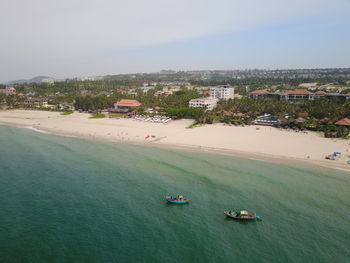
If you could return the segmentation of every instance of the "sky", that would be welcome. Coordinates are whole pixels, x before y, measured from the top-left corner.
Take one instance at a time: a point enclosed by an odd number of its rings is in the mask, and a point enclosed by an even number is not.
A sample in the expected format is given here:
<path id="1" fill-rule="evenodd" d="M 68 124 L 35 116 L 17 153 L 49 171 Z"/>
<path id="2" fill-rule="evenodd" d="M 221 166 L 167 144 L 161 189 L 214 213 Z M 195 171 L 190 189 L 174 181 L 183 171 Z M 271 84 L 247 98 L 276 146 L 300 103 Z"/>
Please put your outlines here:
<path id="1" fill-rule="evenodd" d="M 258 68 L 265 69 L 350 67 L 350 0 L 180 0 L 25 0 L 0 0 L 0 82 L 29 78 L 40 75 L 64 78 L 112 74 L 146 72 L 155 72 L 165 69 L 181 70 L 236 69 Z"/>

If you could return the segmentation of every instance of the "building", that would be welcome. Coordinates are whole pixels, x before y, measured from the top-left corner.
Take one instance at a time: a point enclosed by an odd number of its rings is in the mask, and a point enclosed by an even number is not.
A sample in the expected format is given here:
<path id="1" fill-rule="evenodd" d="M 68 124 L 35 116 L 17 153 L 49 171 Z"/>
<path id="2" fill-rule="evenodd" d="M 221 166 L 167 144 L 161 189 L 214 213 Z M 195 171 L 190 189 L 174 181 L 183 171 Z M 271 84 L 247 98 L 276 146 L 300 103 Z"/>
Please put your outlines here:
<path id="1" fill-rule="evenodd" d="M 342 126 L 350 127 L 350 120 L 349 118 L 345 118 L 341 120 L 339 120 L 339 121 L 335 123 L 335 125 Z"/>
<path id="2" fill-rule="evenodd" d="M 318 91 L 314 93 L 314 97 L 315 99 L 324 98 L 327 93 L 323 91 Z"/>
<path id="3" fill-rule="evenodd" d="M 210 94 L 210 90 L 204 90 L 203 89 L 202 94 L 206 96 L 210 96 L 211 92 Z"/>
<path id="4" fill-rule="evenodd" d="M 210 97 L 218 99 L 234 99 L 234 87 L 230 86 L 232 85 L 226 84 L 228 85 L 223 85 L 212 87 L 210 89 Z"/>
<path id="5" fill-rule="evenodd" d="M 214 98 L 200 98 L 196 99 L 193 99 L 189 101 L 189 107 L 194 108 L 205 108 L 208 110 L 213 110 L 217 105 L 217 103 L 218 99 Z"/>
<path id="6" fill-rule="evenodd" d="M 135 100 L 125 99 L 123 99 L 114 104 L 114 106 L 115 110 L 127 112 L 130 108 L 137 107 L 141 106 L 141 103 L 139 101 Z"/>
<path id="7" fill-rule="evenodd" d="M 23 102 L 25 106 L 33 107 L 38 108 L 45 108 L 49 107 L 48 100 L 45 98 L 29 98 L 25 99 L 24 102 Z"/>
<path id="8" fill-rule="evenodd" d="M 126 93 L 129 95 L 136 97 L 138 94 L 136 89 L 131 89 Z"/>
<path id="9" fill-rule="evenodd" d="M 287 90 L 276 92 L 269 92 L 265 90 L 257 90 L 249 93 L 248 97 L 255 99 L 275 98 L 276 99 L 288 101 L 299 100 L 312 100 L 324 98 L 331 99 L 342 99 L 340 100 L 350 99 L 350 94 L 331 93 L 327 93 L 323 91 L 318 91 L 314 93 L 307 91 L 309 90 L 302 89 L 299 89 L 295 90 Z"/>
<path id="10" fill-rule="evenodd" d="M 312 93 L 307 90 L 301 89 L 297 89 L 299 90 L 294 90 L 282 92 L 279 95 L 281 100 L 301 100 L 299 99 L 306 100 L 314 100 L 314 93 Z"/>
<path id="11" fill-rule="evenodd" d="M 0 89 L 0 94 L 11 95 L 17 94 L 16 93 L 16 89 L 12 86 L 8 86 L 4 89 Z"/>
<path id="12" fill-rule="evenodd" d="M 154 95 L 155 97 L 162 96 L 169 96 L 173 94 L 172 91 L 168 91 L 158 90 L 160 91 L 156 91 Z"/>
<path id="13" fill-rule="evenodd" d="M 157 86 L 157 82 L 143 82 L 142 85 L 144 87 L 154 86 L 153 87 Z"/>
<path id="14" fill-rule="evenodd" d="M 287 122 L 287 117 L 281 116 L 272 116 L 269 114 L 265 114 L 265 115 L 257 117 L 253 122 L 254 124 L 259 125 L 263 125 L 270 126 L 279 125 Z"/>
<path id="15" fill-rule="evenodd" d="M 266 98 L 268 97 L 270 93 L 268 91 L 264 90 L 257 90 L 249 93 L 249 97 L 255 99 L 261 99 Z"/>
<path id="16" fill-rule="evenodd" d="M 301 83 L 300 85 L 299 83 L 299 88 L 311 90 L 313 90 L 313 91 L 317 89 L 318 83 Z"/>
<path id="17" fill-rule="evenodd" d="M 17 94 L 18 98 L 22 99 L 26 97 L 23 93 L 19 93 Z"/>
<path id="18" fill-rule="evenodd" d="M 68 111 L 75 110 L 75 108 L 74 103 L 60 103 L 59 105 L 59 109 L 62 110 Z"/>
<path id="19" fill-rule="evenodd" d="M 144 86 L 139 88 L 139 89 L 143 91 L 143 94 L 145 94 L 149 91 L 155 88 L 152 86 Z"/>
<path id="20" fill-rule="evenodd" d="M 191 86 L 191 83 L 190 82 L 182 81 L 163 81 L 159 83 L 160 85 L 165 86 Z"/>

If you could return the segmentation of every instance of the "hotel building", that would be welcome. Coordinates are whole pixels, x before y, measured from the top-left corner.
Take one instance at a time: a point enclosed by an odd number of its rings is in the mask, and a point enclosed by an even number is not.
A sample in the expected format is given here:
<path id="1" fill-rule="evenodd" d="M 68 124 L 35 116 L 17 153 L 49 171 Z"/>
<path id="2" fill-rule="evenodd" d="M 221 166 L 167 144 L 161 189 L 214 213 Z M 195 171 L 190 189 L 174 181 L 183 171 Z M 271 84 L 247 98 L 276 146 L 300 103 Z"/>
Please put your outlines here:
<path id="1" fill-rule="evenodd" d="M 210 89 L 210 97 L 220 99 L 234 99 L 234 87 L 230 86 L 232 85 L 226 84 L 228 85 L 223 85 L 212 87 Z"/>

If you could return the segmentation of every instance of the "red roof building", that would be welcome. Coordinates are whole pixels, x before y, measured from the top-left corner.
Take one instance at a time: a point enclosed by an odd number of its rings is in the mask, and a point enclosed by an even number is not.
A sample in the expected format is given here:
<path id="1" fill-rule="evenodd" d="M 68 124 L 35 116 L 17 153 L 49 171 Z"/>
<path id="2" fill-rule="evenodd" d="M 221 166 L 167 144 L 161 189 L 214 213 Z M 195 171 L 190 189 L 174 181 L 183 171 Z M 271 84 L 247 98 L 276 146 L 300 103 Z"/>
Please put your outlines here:
<path id="1" fill-rule="evenodd" d="M 121 100 L 114 104 L 114 105 L 116 109 L 133 107 L 137 107 L 141 106 L 141 103 L 136 100 L 124 99 Z"/>
<path id="2" fill-rule="evenodd" d="M 266 94 L 269 92 L 265 90 L 257 90 L 249 93 L 251 94 L 249 95 L 257 95 Z"/>
<path id="3" fill-rule="evenodd" d="M 327 96 L 327 93 L 323 91 L 318 91 L 314 93 L 314 97 L 317 99 L 319 99 L 325 97 L 326 94 Z"/>
<path id="4" fill-rule="evenodd" d="M 334 124 L 341 126 L 350 126 L 350 119 L 349 118 L 345 118 L 341 120 L 340 120 Z"/>
<path id="5" fill-rule="evenodd" d="M 296 89 L 298 90 L 293 90 L 285 92 L 289 95 L 303 95 L 301 96 L 306 95 L 313 95 L 313 93 L 312 93 L 307 90 L 301 89 Z"/>
<path id="6" fill-rule="evenodd" d="M 294 121 L 297 123 L 305 123 L 306 121 L 304 118 L 300 117 L 299 117 Z"/>
<path id="7" fill-rule="evenodd" d="M 288 90 L 280 93 L 280 99 L 283 100 L 304 100 L 314 100 L 315 97 L 314 94 L 304 89 L 299 89 L 295 90 Z"/>
<path id="8" fill-rule="evenodd" d="M 268 91 L 264 90 L 255 90 L 257 91 L 250 92 L 249 95 L 250 98 L 258 99 L 263 98 L 267 98 L 267 97 L 269 93 Z"/>

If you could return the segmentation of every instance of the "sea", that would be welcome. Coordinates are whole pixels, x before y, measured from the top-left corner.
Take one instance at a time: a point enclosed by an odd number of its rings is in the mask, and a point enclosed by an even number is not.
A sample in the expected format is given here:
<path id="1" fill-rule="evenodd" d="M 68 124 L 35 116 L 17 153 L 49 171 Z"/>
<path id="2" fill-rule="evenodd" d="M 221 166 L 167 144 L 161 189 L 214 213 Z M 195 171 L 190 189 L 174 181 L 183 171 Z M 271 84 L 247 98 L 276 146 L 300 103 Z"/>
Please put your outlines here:
<path id="1" fill-rule="evenodd" d="M 350 262 L 350 173 L 331 169 L 274 163 L 199 152 L 87 140 L 42 133 L 33 130 L 0 125 L 0 263 L 25 262 L 42 263 L 137 262 L 153 263 L 234 262 L 280 263 L 297 262 L 314 263 L 331 262 Z M 241 222 L 226 218 L 223 210 L 249 210 L 264 217 L 263 221 Z M 165 202 L 162 196 L 180 194 L 192 199 L 189 205 L 172 205 Z"/>

